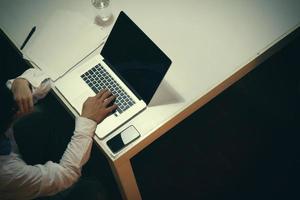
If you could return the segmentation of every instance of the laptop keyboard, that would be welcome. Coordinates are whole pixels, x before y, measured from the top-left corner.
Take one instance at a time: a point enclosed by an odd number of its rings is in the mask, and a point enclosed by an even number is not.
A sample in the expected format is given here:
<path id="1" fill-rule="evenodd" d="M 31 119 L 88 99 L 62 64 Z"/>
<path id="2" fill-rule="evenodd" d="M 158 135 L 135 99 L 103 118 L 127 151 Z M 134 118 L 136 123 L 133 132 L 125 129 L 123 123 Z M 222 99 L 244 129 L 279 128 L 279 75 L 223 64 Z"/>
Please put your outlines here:
<path id="1" fill-rule="evenodd" d="M 89 86 L 96 94 L 102 89 L 109 89 L 112 93 L 114 95 L 117 97 L 114 103 L 118 106 L 117 110 L 120 114 L 126 110 L 130 107 L 136 103 L 132 100 L 132 99 L 120 86 L 111 76 L 99 63 L 98 65 L 97 65 L 81 75 L 81 77 Z"/>

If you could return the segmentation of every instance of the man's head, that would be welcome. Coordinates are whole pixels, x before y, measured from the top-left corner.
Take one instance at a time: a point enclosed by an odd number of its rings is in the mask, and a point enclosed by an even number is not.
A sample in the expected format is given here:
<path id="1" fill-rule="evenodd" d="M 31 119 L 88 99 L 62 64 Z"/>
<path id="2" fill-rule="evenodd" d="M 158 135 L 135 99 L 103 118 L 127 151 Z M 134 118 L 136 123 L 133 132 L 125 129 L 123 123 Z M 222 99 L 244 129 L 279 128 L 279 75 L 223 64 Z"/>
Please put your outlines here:
<path id="1" fill-rule="evenodd" d="M 12 122 L 15 114 L 17 111 L 17 106 L 14 100 L 12 92 L 4 85 L 1 85 L 0 88 L 0 135 L 4 134 L 4 132 L 8 129 Z"/>

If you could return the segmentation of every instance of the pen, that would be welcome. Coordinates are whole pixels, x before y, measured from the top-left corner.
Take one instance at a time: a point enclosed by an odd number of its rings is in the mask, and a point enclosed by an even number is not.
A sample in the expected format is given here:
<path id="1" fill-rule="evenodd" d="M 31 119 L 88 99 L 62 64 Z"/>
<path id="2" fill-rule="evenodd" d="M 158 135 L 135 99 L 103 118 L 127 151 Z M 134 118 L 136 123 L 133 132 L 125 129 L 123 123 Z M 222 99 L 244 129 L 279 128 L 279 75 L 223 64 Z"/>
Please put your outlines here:
<path id="1" fill-rule="evenodd" d="M 36 26 L 34 26 L 29 33 L 22 45 L 20 49 L 22 50 L 25 46 L 35 31 L 36 30 Z"/>

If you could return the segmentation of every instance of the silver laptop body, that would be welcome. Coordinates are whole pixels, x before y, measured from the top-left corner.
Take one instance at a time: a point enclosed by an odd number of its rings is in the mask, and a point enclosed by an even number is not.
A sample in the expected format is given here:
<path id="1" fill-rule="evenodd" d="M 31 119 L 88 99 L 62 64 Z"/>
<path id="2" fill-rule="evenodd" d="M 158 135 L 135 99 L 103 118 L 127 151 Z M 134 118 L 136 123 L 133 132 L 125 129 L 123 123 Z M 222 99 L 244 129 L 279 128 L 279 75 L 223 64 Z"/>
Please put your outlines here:
<path id="1" fill-rule="evenodd" d="M 71 71 L 61 78 L 56 81 L 55 85 L 58 90 L 76 111 L 80 114 L 82 109 L 82 105 L 88 97 L 93 96 L 102 89 L 106 88 L 110 90 L 117 98 L 115 102 L 118 106 L 118 109 L 97 126 L 96 134 L 101 140 L 109 134 L 127 121 L 146 108 L 161 81 L 169 68 L 171 61 L 141 30 L 136 26 L 124 12 L 121 12 L 101 52 L 101 55 L 96 55 Z M 128 34 L 133 37 L 128 39 Z M 148 48 L 148 51 L 142 52 Z"/>

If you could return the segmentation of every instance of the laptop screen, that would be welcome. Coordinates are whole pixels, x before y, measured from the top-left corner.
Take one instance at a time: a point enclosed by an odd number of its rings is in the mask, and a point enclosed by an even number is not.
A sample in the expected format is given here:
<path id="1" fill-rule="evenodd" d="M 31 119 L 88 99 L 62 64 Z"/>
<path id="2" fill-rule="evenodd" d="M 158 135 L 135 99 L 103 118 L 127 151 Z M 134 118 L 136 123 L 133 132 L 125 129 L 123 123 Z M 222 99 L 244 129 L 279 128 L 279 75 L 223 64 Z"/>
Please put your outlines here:
<path id="1" fill-rule="evenodd" d="M 146 104 L 148 104 L 171 64 L 171 61 L 147 36 L 124 12 L 120 12 L 120 13 L 108 38 L 100 54 L 104 57 L 105 61 L 136 95 L 144 100 Z"/>

